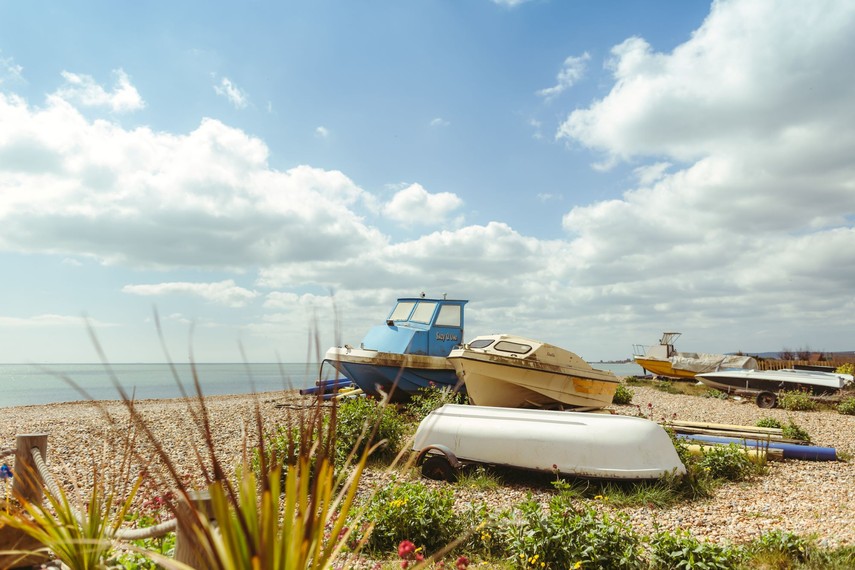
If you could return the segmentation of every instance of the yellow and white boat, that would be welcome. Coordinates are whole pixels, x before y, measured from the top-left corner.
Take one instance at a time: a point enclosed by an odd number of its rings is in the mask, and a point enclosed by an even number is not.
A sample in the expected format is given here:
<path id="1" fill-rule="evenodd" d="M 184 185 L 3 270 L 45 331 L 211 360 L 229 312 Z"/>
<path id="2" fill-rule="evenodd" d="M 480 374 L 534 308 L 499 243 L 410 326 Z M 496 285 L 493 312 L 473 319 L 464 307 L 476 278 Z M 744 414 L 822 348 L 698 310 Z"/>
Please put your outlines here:
<path id="1" fill-rule="evenodd" d="M 730 355 L 688 352 L 678 352 L 674 346 L 674 341 L 682 334 L 678 332 L 664 332 L 657 346 L 634 345 L 634 351 L 633 360 L 647 372 L 655 376 L 680 379 L 694 379 L 697 374 L 712 372 L 723 369 L 754 369 L 758 367 L 758 363 L 753 357 L 740 355 Z"/>
<path id="2" fill-rule="evenodd" d="M 479 336 L 449 353 L 448 360 L 453 366 L 459 378 L 465 385 L 470 402 L 477 406 L 594 409 L 611 404 L 619 380 L 612 372 L 595 369 L 577 355 L 561 348 L 528 338 L 505 334 Z"/>

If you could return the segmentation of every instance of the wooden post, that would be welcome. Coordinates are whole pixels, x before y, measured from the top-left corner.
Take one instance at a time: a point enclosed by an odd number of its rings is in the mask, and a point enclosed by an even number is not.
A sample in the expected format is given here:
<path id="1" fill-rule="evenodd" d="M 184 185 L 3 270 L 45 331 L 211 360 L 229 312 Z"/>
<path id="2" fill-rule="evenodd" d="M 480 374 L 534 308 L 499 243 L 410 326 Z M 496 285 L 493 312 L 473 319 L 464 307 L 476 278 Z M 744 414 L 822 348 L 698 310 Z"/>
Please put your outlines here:
<path id="1" fill-rule="evenodd" d="M 208 564 L 208 556 L 205 548 L 199 548 L 200 528 L 194 510 L 202 517 L 206 517 L 208 521 L 213 520 L 213 507 L 209 491 L 192 491 L 188 493 L 192 505 L 188 503 L 182 496 L 178 501 L 176 516 L 177 520 L 176 541 L 174 556 L 175 560 L 194 568 L 205 568 Z"/>
<path id="2" fill-rule="evenodd" d="M 34 463 L 31 451 L 32 447 L 37 447 L 40 451 L 42 459 L 46 459 L 47 441 L 47 434 L 18 434 L 16 440 L 17 445 L 13 473 L 13 495 L 20 500 L 32 503 L 40 503 L 43 496 L 43 483 Z"/>
<path id="3" fill-rule="evenodd" d="M 13 477 L 12 496 L 19 500 L 25 500 L 31 502 L 41 502 L 43 494 L 42 482 L 33 462 L 31 451 L 32 447 L 38 447 L 44 459 L 46 451 L 47 439 L 47 434 L 26 434 L 17 436 L 17 444 L 14 464 L 12 469 Z M 43 545 L 22 531 L 7 525 L 0 528 L 0 568 L 30 568 L 47 560 L 45 552 L 37 552 L 43 550 Z M 11 503 L 11 498 L 7 496 L 6 501 Z M 9 504 L 2 507 L 9 508 Z"/>

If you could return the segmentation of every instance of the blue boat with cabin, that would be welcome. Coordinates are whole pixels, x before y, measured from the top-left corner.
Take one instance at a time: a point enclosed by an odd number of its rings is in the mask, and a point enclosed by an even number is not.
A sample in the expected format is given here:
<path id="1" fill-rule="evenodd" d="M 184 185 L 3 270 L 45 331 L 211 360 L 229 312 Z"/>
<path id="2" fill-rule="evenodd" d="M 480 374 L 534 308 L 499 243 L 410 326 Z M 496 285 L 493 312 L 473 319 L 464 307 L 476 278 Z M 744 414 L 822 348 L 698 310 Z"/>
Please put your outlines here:
<path id="1" fill-rule="evenodd" d="M 404 297 L 399 299 L 383 324 L 372 327 L 357 348 L 348 344 L 328 349 L 320 368 L 328 363 L 362 390 L 365 394 L 377 397 L 389 396 L 390 401 L 405 402 L 416 392 L 431 385 L 464 391 L 464 387 L 447 357 L 451 350 L 463 342 L 464 324 L 464 306 L 468 301 L 443 298 L 426 298 L 423 293 L 420 297 Z"/>

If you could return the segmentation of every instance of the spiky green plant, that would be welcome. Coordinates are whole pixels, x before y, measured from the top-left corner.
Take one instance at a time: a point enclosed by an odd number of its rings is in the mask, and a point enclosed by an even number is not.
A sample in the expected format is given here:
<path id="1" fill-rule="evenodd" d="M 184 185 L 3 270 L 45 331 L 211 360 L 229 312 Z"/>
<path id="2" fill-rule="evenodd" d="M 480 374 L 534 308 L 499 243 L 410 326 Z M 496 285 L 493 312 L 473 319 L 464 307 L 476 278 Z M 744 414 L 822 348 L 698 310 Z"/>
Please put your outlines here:
<path id="1" fill-rule="evenodd" d="M 113 538 L 122 524 L 142 480 L 141 476 L 136 477 L 127 493 L 113 488 L 106 483 L 97 465 L 93 465 L 93 484 L 87 500 L 80 496 L 73 502 L 61 487 L 46 488 L 47 505 L 22 499 L 20 511 L 0 512 L 0 527 L 6 525 L 17 529 L 43 545 L 43 550 L 52 554 L 71 570 L 96 570 L 106 568 L 106 561 L 113 550 Z"/>

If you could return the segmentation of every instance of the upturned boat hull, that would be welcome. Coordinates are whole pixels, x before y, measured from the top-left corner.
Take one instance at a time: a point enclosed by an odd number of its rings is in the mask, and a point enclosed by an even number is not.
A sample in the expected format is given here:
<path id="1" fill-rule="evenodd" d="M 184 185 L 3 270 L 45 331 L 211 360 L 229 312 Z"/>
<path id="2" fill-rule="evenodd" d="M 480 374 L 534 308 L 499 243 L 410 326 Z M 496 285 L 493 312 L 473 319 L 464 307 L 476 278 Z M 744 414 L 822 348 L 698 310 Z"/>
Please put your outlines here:
<path id="1" fill-rule="evenodd" d="M 817 396 L 833 394 L 837 392 L 845 386 L 852 383 L 853 379 L 852 375 L 802 370 L 782 369 L 780 370 L 725 370 L 696 375 L 696 379 L 711 387 L 726 392 L 764 392 L 777 393 L 783 390 L 798 391 L 804 391 Z"/>
<path id="2" fill-rule="evenodd" d="M 426 453 L 444 449 L 458 460 L 594 478 L 636 480 L 657 478 L 670 474 L 684 474 L 685 470 L 668 435 L 663 428 L 654 422 L 641 418 L 617 415 L 446 404 L 428 415 L 420 424 L 414 439 L 413 450 Z"/>

